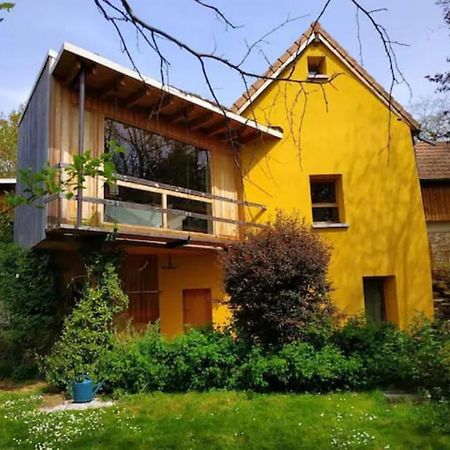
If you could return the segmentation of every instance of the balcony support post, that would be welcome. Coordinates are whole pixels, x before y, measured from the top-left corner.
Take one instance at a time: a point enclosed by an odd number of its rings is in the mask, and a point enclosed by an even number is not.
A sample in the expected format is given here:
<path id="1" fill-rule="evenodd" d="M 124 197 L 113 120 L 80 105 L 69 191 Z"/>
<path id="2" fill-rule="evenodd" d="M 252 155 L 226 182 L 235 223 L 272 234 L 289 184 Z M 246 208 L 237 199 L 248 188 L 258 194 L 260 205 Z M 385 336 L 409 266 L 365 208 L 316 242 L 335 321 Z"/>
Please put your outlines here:
<path id="1" fill-rule="evenodd" d="M 82 66 L 79 76 L 79 129 L 78 138 L 79 136 L 78 144 L 78 155 L 81 156 L 84 150 L 84 128 L 85 106 L 85 72 Z M 77 185 L 77 220 L 76 225 L 78 229 L 82 223 L 83 193 L 83 186 Z M 83 173 L 80 173 L 77 181 L 83 179 Z"/>

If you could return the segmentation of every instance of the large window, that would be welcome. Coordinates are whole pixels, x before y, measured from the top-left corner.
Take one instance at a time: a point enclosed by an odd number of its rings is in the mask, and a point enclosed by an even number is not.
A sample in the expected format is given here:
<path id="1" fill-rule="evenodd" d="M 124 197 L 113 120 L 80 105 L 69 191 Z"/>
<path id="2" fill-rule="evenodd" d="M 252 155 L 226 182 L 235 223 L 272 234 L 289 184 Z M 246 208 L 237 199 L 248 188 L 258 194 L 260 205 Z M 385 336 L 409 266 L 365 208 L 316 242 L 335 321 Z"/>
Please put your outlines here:
<path id="1" fill-rule="evenodd" d="M 211 193 L 210 178 L 209 151 L 141 129 L 125 125 L 119 122 L 106 118 L 105 125 L 105 149 L 111 141 L 115 141 L 124 147 L 125 153 L 116 156 L 114 161 L 119 174 L 127 175 L 139 178 L 204 192 Z"/>
<path id="2" fill-rule="evenodd" d="M 118 189 L 113 193 L 105 186 L 105 198 L 128 203 L 116 205 L 106 205 L 104 216 L 106 221 L 138 226 L 144 226 L 205 233 L 213 233 L 212 221 L 207 218 L 198 217 L 198 215 L 212 216 L 212 205 L 210 200 L 198 197 L 187 191 L 170 193 L 170 189 L 152 193 L 152 188 L 145 184 L 146 180 L 205 193 L 211 193 L 209 151 L 195 146 L 177 141 L 139 128 L 128 126 L 110 119 L 105 119 L 105 149 L 113 140 L 124 148 L 124 153 L 115 155 L 114 160 L 118 174 L 134 177 L 133 184 L 118 182 Z"/>

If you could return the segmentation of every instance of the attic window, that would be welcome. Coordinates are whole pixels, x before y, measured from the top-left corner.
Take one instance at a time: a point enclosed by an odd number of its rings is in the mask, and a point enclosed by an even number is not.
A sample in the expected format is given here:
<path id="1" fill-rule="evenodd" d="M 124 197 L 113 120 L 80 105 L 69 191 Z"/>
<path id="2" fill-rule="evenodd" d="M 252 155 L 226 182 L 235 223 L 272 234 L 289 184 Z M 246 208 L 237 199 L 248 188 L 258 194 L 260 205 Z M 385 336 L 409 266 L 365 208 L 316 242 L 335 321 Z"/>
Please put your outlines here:
<path id="1" fill-rule="evenodd" d="M 308 69 L 308 79 L 327 79 L 326 68 L 326 64 L 325 57 L 320 56 L 318 57 L 307 57 Z"/>

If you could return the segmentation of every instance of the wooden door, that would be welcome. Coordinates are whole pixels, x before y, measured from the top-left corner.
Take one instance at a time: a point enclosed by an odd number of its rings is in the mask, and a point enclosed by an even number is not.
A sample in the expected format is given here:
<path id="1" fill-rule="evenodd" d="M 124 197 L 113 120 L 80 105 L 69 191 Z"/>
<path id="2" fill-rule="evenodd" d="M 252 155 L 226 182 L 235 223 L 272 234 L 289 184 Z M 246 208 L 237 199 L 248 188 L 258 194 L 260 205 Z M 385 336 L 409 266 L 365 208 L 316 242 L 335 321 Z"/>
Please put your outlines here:
<path id="1" fill-rule="evenodd" d="M 132 319 L 133 324 L 140 326 L 146 325 L 148 323 L 153 323 L 159 319 L 159 301 L 157 271 L 157 257 L 154 255 L 126 255 L 121 267 L 121 276 L 125 292 L 129 298 L 128 316 Z"/>
<path id="2" fill-rule="evenodd" d="M 183 291 L 183 322 L 185 328 L 193 327 L 194 328 L 201 328 L 206 327 L 212 324 L 212 312 L 211 289 L 188 289 Z"/>

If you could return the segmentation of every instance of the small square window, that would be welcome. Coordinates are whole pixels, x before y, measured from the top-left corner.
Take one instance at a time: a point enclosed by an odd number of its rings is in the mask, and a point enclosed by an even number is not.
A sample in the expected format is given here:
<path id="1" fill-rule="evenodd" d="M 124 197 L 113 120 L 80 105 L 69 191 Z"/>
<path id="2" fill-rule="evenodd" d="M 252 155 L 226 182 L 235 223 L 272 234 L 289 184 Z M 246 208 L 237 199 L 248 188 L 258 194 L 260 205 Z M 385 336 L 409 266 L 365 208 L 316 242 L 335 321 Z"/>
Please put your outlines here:
<path id="1" fill-rule="evenodd" d="M 326 62 L 325 57 L 322 56 L 318 57 L 307 57 L 308 71 L 308 79 L 322 79 L 327 78 L 326 69 Z"/>
<path id="2" fill-rule="evenodd" d="M 342 218 L 342 212 L 340 209 L 338 191 L 340 188 L 340 176 L 311 176 L 310 181 L 312 208 L 312 213 L 313 223 L 339 223 Z"/>

